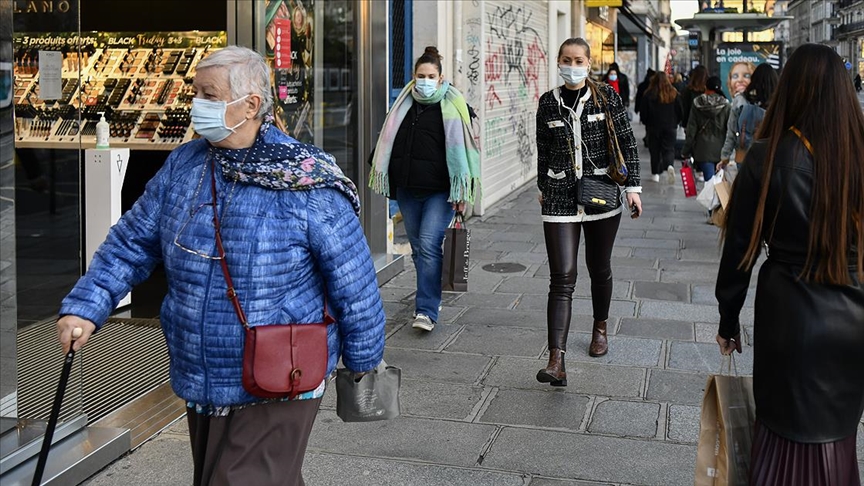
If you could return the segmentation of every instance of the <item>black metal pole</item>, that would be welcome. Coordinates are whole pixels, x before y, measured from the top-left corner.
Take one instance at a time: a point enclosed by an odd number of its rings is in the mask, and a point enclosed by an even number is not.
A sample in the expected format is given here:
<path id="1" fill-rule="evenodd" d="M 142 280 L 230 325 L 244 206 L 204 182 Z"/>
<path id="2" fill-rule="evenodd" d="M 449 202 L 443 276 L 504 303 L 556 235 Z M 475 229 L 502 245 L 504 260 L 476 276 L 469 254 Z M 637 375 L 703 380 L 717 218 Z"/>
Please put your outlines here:
<path id="1" fill-rule="evenodd" d="M 52 443 L 54 433 L 59 416 L 75 353 L 70 342 L 70 350 L 66 355 L 51 412 L 34 474 L 31 486 L 40 486 L 45 467 Z"/>

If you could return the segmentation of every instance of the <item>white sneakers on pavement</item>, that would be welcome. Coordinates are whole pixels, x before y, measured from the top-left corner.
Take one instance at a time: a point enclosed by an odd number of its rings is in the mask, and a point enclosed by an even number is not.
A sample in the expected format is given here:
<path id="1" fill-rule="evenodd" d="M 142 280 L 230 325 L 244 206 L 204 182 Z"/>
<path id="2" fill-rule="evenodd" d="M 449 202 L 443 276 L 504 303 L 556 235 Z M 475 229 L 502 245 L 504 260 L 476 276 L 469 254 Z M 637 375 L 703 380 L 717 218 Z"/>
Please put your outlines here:
<path id="1" fill-rule="evenodd" d="M 658 182 L 660 181 L 660 177 L 659 174 L 654 174 L 651 176 L 651 180 L 654 182 Z"/>
<path id="2" fill-rule="evenodd" d="M 412 322 L 412 328 L 427 331 L 433 331 L 435 324 L 428 316 L 421 314 L 417 314 L 414 318 Z"/>
<path id="3" fill-rule="evenodd" d="M 667 169 L 668 178 L 668 182 L 671 184 L 675 182 L 675 170 L 673 166 L 669 166 Z"/>

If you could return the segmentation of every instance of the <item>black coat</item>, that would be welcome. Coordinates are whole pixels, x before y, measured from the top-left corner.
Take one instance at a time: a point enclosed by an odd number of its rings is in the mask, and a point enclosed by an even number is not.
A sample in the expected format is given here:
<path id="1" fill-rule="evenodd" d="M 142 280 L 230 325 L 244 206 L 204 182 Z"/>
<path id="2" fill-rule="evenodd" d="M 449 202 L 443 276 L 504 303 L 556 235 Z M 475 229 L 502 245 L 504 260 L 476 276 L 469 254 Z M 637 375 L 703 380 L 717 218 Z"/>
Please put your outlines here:
<path id="1" fill-rule="evenodd" d="M 389 168 L 389 177 L 391 188 L 391 196 L 395 196 L 395 188 L 400 187 L 414 189 L 449 192 L 450 188 L 449 174 L 446 159 L 444 127 L 440 103 L 425 105 L 414 102 L 398 130 L 394 141 Z"/>
<path id="2" fill-rule="evenodd" d="M 642 105 L 639 109 L 642 122 L 648 131 L 671 130 L 675 130 L 682 120 L 681 106 L 677 101 L 677 96 L 671 103 L 661 103 L 660 98 L 653 91 L 642 97 Z"/>
<path id="3" fill-rule="evenodd" d="M 681 106 L 682 117 L 681 126 L 686 128 L 693 102 L 697 97 L 704 93 L 695 91 L 688 87 L 686 87 L 678 98 L 678 100 Z"/>
<path id="4" fill-rule="evenodd" d="M 644 125 L 645 120 L 641 112 L 641 108 L 643 99 L 645 92 L 649 86 L 650 81 L 646 79 L 638 84 L 634 102 L 634 112 L 640 115 L 640 120 Z"/>
<path id="5" fill-rule="evenodd" d="M 864 285 L 855 279 L 854 267 L 850 269 L 854 284 L 845 286 L 816 284 L 797 279 L 806 261 L 813 180 L 813 159 L 793 132 L 788 132 L 778 147 L 766 201 L 762 234 L 768 245 L 768 255 L 759 272 L 755 303 L 754 336 L 754 356 L 754 391 L 757 419 L 778 435 L 794 441 L 810 443 L 835 441 L 855 434 L 864 406 Z M 739 316 L 747 294 L 751 273 L 737 268 L 748 245 L 760 192 L 767 145 L 766 141 L 756 141 L 751 147 L 736 179 L 727 211 L 729 217 L 716 287 L 720 313 L 719 335 L 729 339 L 739 332 Z M 848 259 L 854 265 L 856 256 L 854 247 Z"/>

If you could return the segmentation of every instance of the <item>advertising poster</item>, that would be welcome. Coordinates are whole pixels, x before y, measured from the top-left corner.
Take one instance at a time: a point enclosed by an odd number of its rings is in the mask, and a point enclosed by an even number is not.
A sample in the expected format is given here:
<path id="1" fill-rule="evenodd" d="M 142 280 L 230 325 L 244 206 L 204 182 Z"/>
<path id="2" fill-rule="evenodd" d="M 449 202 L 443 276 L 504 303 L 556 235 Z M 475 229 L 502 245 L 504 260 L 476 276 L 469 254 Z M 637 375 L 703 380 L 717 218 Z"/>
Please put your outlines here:
<path id="1" fill-rule="evenodd" d="M 717 65 L 719 69 L 719 76 L 723 84 L 724 92 L 732 98 L 736 93 L 736 86 L 742 86 L 737 84 L 741 79 L 750 75 L 757 64 L 768 63 L 778 70 L 782 67 L 783 42 L 749 42 L 747 43 L 720 43 L 715 52 Z"/>
<path id="2" fill-rule="evenodd" d="M 312 105 L 314 96 L 313 59 L 314 34 L 313 30 L 314 0 L 268 0 L 266 8 L 267 32 L 267 57 L 273 71 L 274 111 L 277 126 L 294 138 L 305 143 L 312 143 L 314 138 Z"/>

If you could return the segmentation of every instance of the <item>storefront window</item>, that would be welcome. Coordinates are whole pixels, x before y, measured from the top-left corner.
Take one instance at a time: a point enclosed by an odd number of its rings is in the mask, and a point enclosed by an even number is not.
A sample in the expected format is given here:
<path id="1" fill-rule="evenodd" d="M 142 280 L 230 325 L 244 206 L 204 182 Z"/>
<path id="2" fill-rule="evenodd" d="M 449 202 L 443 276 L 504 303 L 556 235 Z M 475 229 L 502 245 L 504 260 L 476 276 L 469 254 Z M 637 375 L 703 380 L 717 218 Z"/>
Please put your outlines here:
<path id="1" fill-rule="evenodd" d="M 267 28 L 267 56 L 273 70 L 273 79 L 276 123 L 284 131 L 300 141 L 317 145 L 335 156 L 338 163 L 348 177 L 355 181 L 360 180 L 356 160 L 356 131 L 352 123 L 356 78 L 351 71 L 354 58 L 354 12 L 355 2 L 334 0 L 268 0 L 266 10 Z"/>

